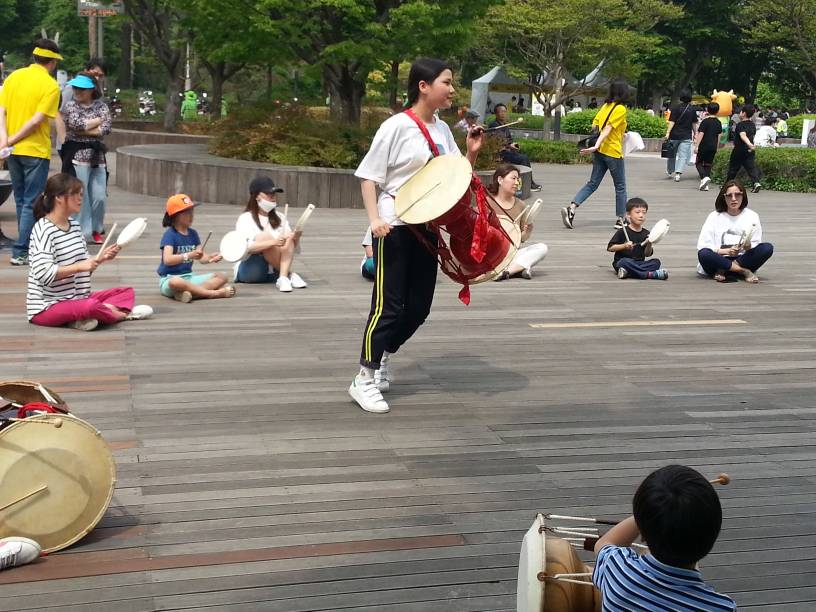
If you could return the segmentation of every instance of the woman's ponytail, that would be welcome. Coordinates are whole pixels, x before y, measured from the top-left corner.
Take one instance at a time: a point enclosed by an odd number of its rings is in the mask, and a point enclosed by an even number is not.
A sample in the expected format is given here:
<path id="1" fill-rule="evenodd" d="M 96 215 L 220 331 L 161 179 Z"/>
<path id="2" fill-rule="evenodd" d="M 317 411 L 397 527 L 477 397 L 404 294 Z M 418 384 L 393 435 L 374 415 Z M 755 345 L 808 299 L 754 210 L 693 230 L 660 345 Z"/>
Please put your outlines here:
<path id="1" fill-rule="evenodd" d="M 66 173 L 60 173 L 54 175 L 47 180 L 44 192 L 37 196 L 33 204 L 33 212 L 35 220 L 39 220 L 53 211 L 58 197 L 72 194 L 81 193 L 83 189 L 83 185 L 81 181 L 75 177 Z"/>

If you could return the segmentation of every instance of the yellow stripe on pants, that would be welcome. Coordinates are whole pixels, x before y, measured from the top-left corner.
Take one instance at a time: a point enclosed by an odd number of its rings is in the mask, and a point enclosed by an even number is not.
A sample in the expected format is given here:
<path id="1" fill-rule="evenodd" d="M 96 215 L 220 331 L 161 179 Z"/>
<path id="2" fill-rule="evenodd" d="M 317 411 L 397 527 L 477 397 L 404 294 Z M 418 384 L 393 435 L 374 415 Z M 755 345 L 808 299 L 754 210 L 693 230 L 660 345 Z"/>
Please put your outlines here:
<path id="1" fill-rule="evenodd" d="M 382 313 L 383 305 L 383 250 L 385 237 L 381 237 L 378 242 L 378 252 L 375 285 L 377 291 L 374 312 L 373 316 L 366 331 L 365 346 L 365 351 L 366 361 L 372 362 L 372 354 L 371 341 L 374 330 Z"/>

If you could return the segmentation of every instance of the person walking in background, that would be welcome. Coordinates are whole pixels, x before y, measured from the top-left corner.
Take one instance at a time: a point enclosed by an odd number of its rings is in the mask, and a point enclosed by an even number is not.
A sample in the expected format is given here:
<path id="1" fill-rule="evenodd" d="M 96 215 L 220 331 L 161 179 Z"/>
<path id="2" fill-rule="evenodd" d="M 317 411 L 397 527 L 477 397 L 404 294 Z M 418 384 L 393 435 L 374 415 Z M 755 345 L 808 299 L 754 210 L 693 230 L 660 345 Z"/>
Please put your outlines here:
<path id="1" fill-rule="evenodd" d="M 690 90 L 686 89 L 680 93 L 680 103 L 671 108 L 666 135 L 666 139 L 674 145 L 675 156 L 667 158 L 666 176 L 674 177 L 675 182 L 679 182 L 685 166 L 689 163 L 692 151 L 692 140 L 696 131 L 697 119 L 697 114 L 691 103 L 692 95 Z"/>
<path id="2" fill-rule="evenodd" d="M 756 110 L 751 104 L 745 104 L 740 113 L 740 122 L 735 126 L 734 141 L 734 147 L 731 154 L 726 181 L 731 181 L 735 179 L 740 169 L 744 167 L 753 184 L 752 193 L 758 193 L 761 188 L 759 171 L 755 163 L 755 150 L 754 139 L 756 132 L 756 126 L 752 119 Z"/>
<path id="3" fill-rule="evenodd" d="M 719 104 L 715 102 L 710 102 L 707 107 L 705 117 L 700 123 L 694 142 L 694 150 L 696 154 L 696 166 L 700 180 L 699 190 L 708 192 L 709 188 L 711 169 L 717 152 L 719 139 L 722 129 L 722 125 L 717 115 L 719 108 Z"/>
<path id="4" fill-rule="evenodd" d="M 59 102 L 59 87 L 52 75 L 62 57 L 58 45 L 53 41 L 46 39 L 38 39 L 35 44 L 32 64 L 13 73 L 7 78 L 0 93 L 0 150 L 13 146 L 13 152 L 6 160 L 12 183 L 16 206 L 18 229 L 18 238 L 12 249 L 11 265 L 19 266 L 28 264 L 29 236 L 34 225 L 33 202 L 44 191 L 49 169 L 51 153 L 50 120 L 56 118 Z"/>

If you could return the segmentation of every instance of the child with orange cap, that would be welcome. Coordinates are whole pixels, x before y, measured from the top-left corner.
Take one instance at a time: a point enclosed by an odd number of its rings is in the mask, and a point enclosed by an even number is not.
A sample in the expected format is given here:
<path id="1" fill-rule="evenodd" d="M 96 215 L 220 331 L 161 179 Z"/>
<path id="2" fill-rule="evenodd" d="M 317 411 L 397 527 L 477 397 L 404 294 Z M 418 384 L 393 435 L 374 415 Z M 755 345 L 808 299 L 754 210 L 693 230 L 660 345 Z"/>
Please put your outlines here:
<path id="1" fill-rule="evenodd" d="M 235 293 L 235 288 L 227 283 L 227 277 L 221 273 L 193 274 L 192 270 L 193 262 L 198 261 L 204 264 L 216 263 L 222 260 L 220 253 L 208 254 L 204 252 L 198 233 L 192 228 L 193 210 L 196 205 L 187 194 L 175 194 L 168 199 L 162 225 L 167 228 L 160 243 L 161 255 L 161 262 L 157 270 L 160 277 L 160 291 L 162 295 L 173 298 L 184 303 L 189 303 L 194 298 L 231 298 Z"/>

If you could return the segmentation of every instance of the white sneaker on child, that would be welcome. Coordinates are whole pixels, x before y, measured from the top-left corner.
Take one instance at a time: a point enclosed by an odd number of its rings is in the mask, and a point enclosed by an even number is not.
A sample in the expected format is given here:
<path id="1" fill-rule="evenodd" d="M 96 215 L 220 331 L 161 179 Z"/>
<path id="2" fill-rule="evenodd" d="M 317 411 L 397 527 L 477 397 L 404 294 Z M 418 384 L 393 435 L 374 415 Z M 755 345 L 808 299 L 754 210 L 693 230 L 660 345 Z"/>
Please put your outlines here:
<path id="1" fill-rule="evenodd" d="M 382 359 L 381 358 L 380 368 L 374 372 L 374 379 L 377 386 L 381 393 L 386 393 L 390 391 L 390 385 L 393 379 L 389 364 L 389 357 L 384 355 Z"/>
<path id="2" fill-rule="evenodd" d="M 277 286 L 280 292 L 291 292 L 293 288 L 292 282 L 289 277 L 284 276 L 280 276 L 276 282 L 276 286 Z"/>
<path id="3" fill-rule="evenodd" d="M 0 540 L 0 570 L 26 564 L 36 560 L 41 554 L 41 548 L 38 543 L 30 539 L 22 537 L 8 537 Z"/>
<path id="4" fill-rule="evenodd" d="M 389 412 L 390 408 L 381 393 L 374 378 L 363 379 L 358 373 L 348 390 L 351 396 L 363 410 L 373 413 L 385 413 Z"/>
<path id="5" fill-rule="evenodd" d="M 292 271 L 289 276 L 290 281 L 293 288 L 297 288 L 298 289 L 302 288 L 306 288 L 308 285 L 300 275 Z"/>
<path id="6" fill-rule="evenodd" d="M 154 312 L 152 308 L 148 305 L 136 305 L 127 316 L 125 320 L 140 320 L 150 318 Z"/>

